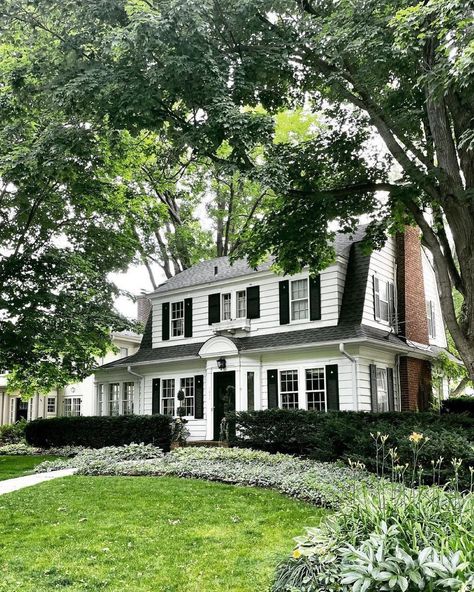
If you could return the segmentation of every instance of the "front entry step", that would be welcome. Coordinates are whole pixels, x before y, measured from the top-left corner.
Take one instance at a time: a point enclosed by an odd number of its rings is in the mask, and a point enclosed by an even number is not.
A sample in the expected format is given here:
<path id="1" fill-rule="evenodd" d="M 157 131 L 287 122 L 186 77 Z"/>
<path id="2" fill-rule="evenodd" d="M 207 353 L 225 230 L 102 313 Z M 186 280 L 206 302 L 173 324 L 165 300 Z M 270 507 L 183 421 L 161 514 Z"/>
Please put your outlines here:
<path id="1" fill-rule="evenodd" d="M 226 447 L 228 446 L 226 442 L 217 441 L 213 440 L 208 441 L 206 440 L 201 440 L 199 441 L 191 441 L 186 443 L 187 448 L 188 447 Z"/>

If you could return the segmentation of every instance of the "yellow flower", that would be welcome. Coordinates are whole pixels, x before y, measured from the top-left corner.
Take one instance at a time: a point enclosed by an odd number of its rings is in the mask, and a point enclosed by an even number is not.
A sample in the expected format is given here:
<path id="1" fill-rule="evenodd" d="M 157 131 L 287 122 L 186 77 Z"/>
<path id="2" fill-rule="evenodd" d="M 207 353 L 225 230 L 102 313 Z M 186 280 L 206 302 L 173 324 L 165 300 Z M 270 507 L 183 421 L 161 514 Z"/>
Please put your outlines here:
<path id="1" fill-rule="evenodd" d="M 423 434 L 417 432 L 413 432 L 409 437 L 408 439 L 415 444 L 417 444 L 422 441 L 424 437 Z"/>
<path id="2" fill-rule="evenodd" d="M 301 557 L 302 554 L 301 553 L 298 549 L 295 549 L 292 554 L 293 558 L 297 559 Z"/>

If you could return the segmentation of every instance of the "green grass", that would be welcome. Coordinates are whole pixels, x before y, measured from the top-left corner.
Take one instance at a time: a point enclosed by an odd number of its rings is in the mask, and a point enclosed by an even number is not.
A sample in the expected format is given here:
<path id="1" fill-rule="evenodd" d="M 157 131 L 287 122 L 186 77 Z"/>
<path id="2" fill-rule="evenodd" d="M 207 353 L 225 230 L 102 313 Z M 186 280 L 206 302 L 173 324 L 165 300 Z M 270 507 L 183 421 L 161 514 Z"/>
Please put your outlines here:
<path id="1" fill-rule="evenodd" d="M 50 456 L 41 456 L 0 456 L 0 481 L 12 478 L 23 476 L 32 473 L 35 466 L 46 460 L 53 460 L 58 457 Z"/>
<path id="2" fill-rule="evenodd" d="M 293 546 L 292 537 L 301 534 L 304 526 L 318 524 L 325 511 L 268 490 L 238 487 L 202 481 L 171 478 L 134 477 L 68 477 L 0 497 L 0 592 L 66 591 L 201 592 L 262 592 L 268 589 L 276 564 L 290 552 Z"/>

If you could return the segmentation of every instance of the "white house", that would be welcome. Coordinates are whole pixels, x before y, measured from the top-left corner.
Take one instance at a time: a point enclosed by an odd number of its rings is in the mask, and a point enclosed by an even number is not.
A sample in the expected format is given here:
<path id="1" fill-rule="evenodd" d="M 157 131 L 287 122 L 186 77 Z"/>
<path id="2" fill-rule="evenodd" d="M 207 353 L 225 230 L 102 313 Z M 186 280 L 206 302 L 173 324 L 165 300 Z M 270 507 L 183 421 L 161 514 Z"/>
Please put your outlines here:
<path id="1" fill-rule="evenodd" d="M 268 262 L 253 271 L 243 260 L 230 264 L 228 258 L 219 258 L 197 264 L 169 280 L 148 296 L 151 308 L 140 349 L 132 356 L 105 364 L 96 371 L 95 414 L 119 414 L 128 412 L 132 397 L 136 414 L 162 413 L 175 415 L 179 404 L 184 406 L 192 440 L 212 440 L 217 438 L 225 404 L 238 410 L 264 409 L 272 407 L 330 410 L 403 410 L 428 408 L 431 391 L 431 361 L 447 345 L 433 269 L 421 248 L 418 233 L 413 228 L 396 237 L 390 237 L 382 250 L 365 255 L 360 243 L 365 230 L 362 226 L 354 237 L 339 234 L 335 244 L 337 256 L 334 264 L 312 279 L 306 270 L 290 278 L 276 275 Z M 178 404 L 177 393 L 184 392 L 184 401 Z"/>
<path id="2" fill-rule="evenodd" d="M 45 395 L 37 395 L 27 401 L 23 401 L 20 396 L 11 396 L 6 393 L 8 374 L 0 374 L 0 425 L 15 423 L 21 418 L 28 419 L 47 418 L 61 416 L 94 415 L 95 411 L 95 380 L 93 375 L 86 378 L 81 382 L 68 385 L 64 388 L 52 391 Z M 111 351 L 103 358 L 96 361 L 100 365 L 124 358 L 134 354 L 138 351 L 141 339 L 141 335 L 125 331 L 112 334 L 112 341 L 116 348 L 116 352 Z"/>

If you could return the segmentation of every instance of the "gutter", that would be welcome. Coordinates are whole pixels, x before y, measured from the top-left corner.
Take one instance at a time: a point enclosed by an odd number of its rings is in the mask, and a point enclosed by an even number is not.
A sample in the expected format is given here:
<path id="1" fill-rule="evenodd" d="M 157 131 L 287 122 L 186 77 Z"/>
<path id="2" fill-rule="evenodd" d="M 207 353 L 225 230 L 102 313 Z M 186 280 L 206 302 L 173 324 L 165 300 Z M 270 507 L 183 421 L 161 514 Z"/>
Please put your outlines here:
<path id="1" fill-rule="evenodd" d="M 356 359 L 345 351 L 345 346 L 343 342 L 339 342 L 339 349 L 340 353 L 344 355 L 352 364 L 353 384 L 353 392 L 354 410 L 357 411 L 359 410 L 358 387 L 358 363 Z"/>
<path id="2" fill-rule="evenodd" d="M 138 400 L 138 410 L 139 414 L 143 411 L 144 413 L 144 408 L 142 411 L 142 403 L 141 390 L 142 380 L 143 382 L 143 392 L 144 390 L 144 376 L 137 373 L 131 370 L 131 366 L 129 364 L 126 369 L 128 373 L 140 379 L 139 385 Z M 143 394 L 144 396 L 144 391 Z"/>

